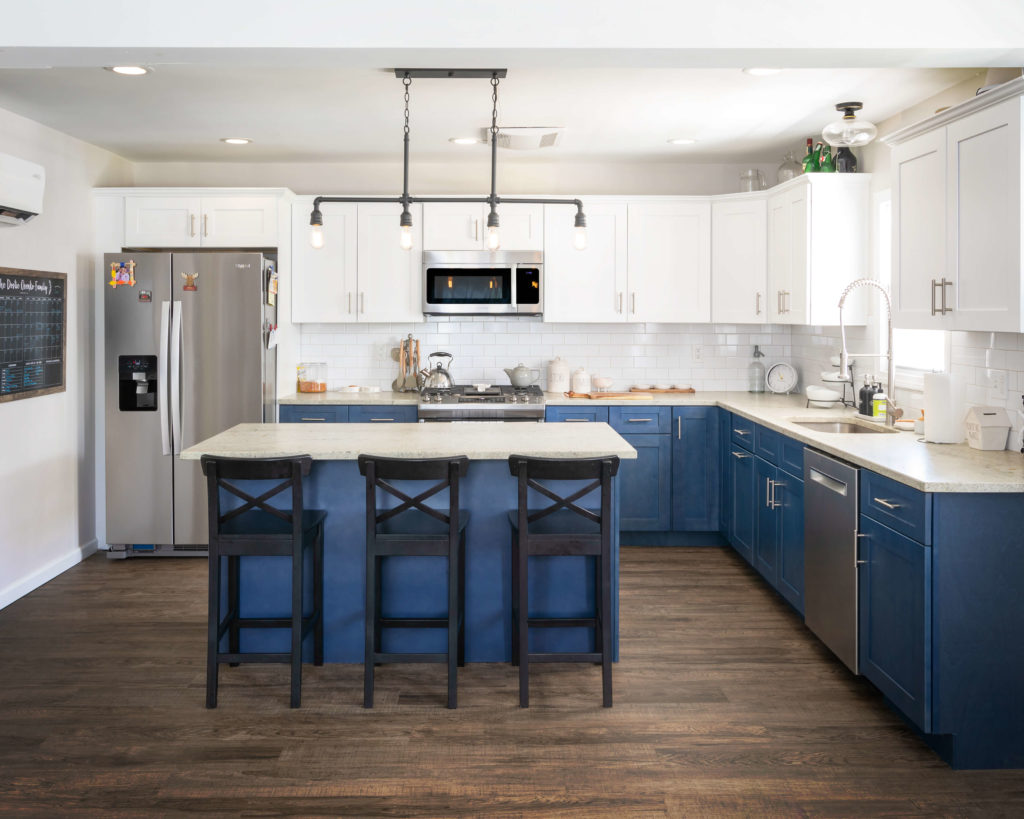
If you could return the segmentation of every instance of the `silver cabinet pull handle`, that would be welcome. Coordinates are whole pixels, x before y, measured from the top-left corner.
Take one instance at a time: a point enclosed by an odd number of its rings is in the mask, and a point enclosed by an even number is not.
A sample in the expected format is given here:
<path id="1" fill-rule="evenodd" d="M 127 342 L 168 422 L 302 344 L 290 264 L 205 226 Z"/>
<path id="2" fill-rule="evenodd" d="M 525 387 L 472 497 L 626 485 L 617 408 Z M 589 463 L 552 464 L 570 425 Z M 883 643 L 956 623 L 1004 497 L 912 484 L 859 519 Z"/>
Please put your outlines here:
<path id="1" fill-rule="evenodd" d="M 873 501 L 887 509 L 891 510 L 895 510 L 901 508 L 901 504 L 895 504 L 883 499 L 879 498 L 873 498 Z"/>
<path id="2" fill-rule="evenodd" d="M 631 298 L 632 307 L 631 311 L 634 316 L 636 313 L 636 291 L 633 291 Z"/>
<path id="3" fill-rule="evenodd" d="M 628 418 L 626 422 L 633 423 L 647 423 L 652 422 L 655 420 L 652 418 Z"/>
<path id="4" fill-rule="evenodd" d="M 733 431 L 738 435 L 742 436 L 746 436 L 750 434 L 750 430 L 736 429 Z"/>
<path id="5" fill-rule="evenodd" d="M 473 220 L 474 228 L 474 241 L 479 241 L 479 227 L 480 221 L 478 217 Z"/>
<path id="6" fill-rule="evenodd" d="M 393 418 L 381 418 L 376 417 L 368 419 L 372 422 L 393 422 L 397 419 Z"/>
<path id="7" fill-rule="evenodd" d="M 347 296 L 347 311 L 350 315 L 352 312 L 352 293 L 348 291 Z"/>
<path id="8" fill-rule="evenodd" d="M 365 316 L 365 293 L 360 291 L 359 296 L 359 312 Z"/>
<path id="9" fill-rule="evenodd" d="M 682 417 L 681 415 L 677 417 L 677 438 L 681 441 L 681 423 Z"/>
<path id="10" fill-rule="evenodd" d="M 780 289 L 777 293 L 777 312 L 780 316 L 784 312 L 782 304 L 782 292 Z"/>
<path id="11" fill-rule="evenodd" d="M 761 301 L 762 295 L 760 291 L 756 291 L 755 308 L 755 314 L 760 316 L 762 312 L 761 305 Z"/>
<path id="12" fill-rule="evenodd" d="M 618 297 L 618 301 L 617 312 L 622 314 L 623 306 L 623 293 L 619 291 Z"/>
<path id="13" fill-rule="evenodd" d="M 733 451 L 732 455 L 738 459 L 744 459 L 752 457 L 750 454 Z"/>
<path id="14" fill-rule="evenodd" d="M 782 291 L 784 311 L 786 313 L 791 312 L 791 299 L 790 301 L 791 291 Z"/>
<path id="15" fill-rule="evenodd" d="M 326 420 L 325 418 L 313 417 L 301 417 L 300 420 L 304 422 L 325 422 Z"/>
<path id="16" fill-rule="evenodd" d="M 196 237 L 196 216 L 194 213 L 190 215 L 190 237 Z"/>
<path id="17" fill-rule="evenodd" d="M 208 228 L 208 214 L 203 214 L 203 237 L 209 237 Z"/>
<path id="18" fill-rule="evenodd" d="M 954 282 L 943 278 L 940 283 L 942 295 L 941 302 L 941 312 L 943 315 L 948 312 L 953 312 L 954 307 L 947 307 L 946 292 L 946 287 L 954 284 Z"/>
<path id="19" fill-rule="evenodd" d="M 773 480 L 769 478 L 766 478 L 766 507 L 770 509 L 772 508 L 772 488 Z"/>
<path id="20" fill-rule="evenodd" d="M 565 422 L 591 422 L 591 419 L 585 418 L 566 418 L 562 420 Z"/>
<path id="21" fill-rule="evenodd" d="M 935 292 L 938 286 L 938 282 L 933 278 L 931 281 L 931 315 L 933 316 L 937 314 L 938 310 L 936 306 L 936 294 Z"/>
<path id="22" fill-rule="evenodd" d="M 772 480 L 772 486 L 770 498 L 770 508 L 774 509 L 782 506 L 782 504 L 776 500 L 776 491 L 779 486 L 783 484 L 779 481 Z"/>

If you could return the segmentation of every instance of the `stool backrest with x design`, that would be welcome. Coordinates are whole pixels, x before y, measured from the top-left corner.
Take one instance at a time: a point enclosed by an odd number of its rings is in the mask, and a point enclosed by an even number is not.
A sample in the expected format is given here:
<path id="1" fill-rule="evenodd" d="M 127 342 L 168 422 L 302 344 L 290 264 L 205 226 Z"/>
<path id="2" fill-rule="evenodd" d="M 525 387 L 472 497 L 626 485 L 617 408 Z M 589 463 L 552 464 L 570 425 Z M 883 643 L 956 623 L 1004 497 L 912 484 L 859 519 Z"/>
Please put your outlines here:
<path id="1" fill-rule="evenodd" d="M 285 457 L 259 460 L 202 456 L 201 465 L 208 483 L 209 540 L 211 549 L 222 555 L 275 555 L 290 554 L 295 544 L 302 543 L 303 491 L 302 478 L 310 473 L 312 461 L 310 456 Z M 264 491 L 237 486 L 236 481 L 278 482 Z M 290 506 L 281 509 L 270 502 L 277 496 L 290 491 Z M 229 497 L 239 499 L 239 505 L 222 503 Z"/>

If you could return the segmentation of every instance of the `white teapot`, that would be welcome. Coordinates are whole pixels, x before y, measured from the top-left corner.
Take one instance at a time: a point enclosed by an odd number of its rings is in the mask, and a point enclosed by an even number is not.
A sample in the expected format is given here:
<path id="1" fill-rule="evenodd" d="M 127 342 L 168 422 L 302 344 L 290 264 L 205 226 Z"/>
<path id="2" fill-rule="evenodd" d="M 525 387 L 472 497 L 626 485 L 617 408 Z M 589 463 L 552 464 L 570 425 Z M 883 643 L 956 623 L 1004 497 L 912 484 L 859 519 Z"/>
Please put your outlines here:
<path id="1" fill-rule="evenodd" d="M 571 382 L 572 392 L 584 394 L 591 392 L 591 376 L 582 366 L 573 373 Z"/>
<path id="2" fill-rule="evenodd" d="M 514 368 L 504 368 L 504 372 L 508 375 L 511 385 L 518 388 L 526 387 L 536 382 L 540 376 L 540 372 L 538 369 L 530 368 L 521 363 Z"/>

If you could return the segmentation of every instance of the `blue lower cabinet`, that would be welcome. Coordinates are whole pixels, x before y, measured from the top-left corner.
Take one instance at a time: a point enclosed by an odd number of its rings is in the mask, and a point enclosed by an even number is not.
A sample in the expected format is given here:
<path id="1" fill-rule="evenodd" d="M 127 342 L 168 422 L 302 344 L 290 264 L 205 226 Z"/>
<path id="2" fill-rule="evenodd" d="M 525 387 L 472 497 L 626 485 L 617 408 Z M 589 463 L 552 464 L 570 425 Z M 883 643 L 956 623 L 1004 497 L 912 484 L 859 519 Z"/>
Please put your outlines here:
<path id="1" fill-rule="evenodd" d="M 755 456 L 734 444 L 729 447 L 728 456 L 731 464 L 730 523 L 731 544 L 749 563 L 754 564 L 754 546 L 756 534 L 755 475 Z"/>
<path id="2" fill-rule="evenodd" d="M 680 407 L 673 409 L 671 422 L 672 458 L 671 476 L 672 490 L 671 528 L 675 531 L 688 532 L 703 532 L 719 530 L 719 462 L 720 458 L 719 435 L 719 410 L 714 407 Z"/>
<path id="3" fill-rule="evenodd" d="M 756 531 L 754 555 L 754 566 L 774 588 L 778 582 L 779 518 L 776 509 L 774 483 L 777 476 L 777 468 L 758 456 L 754 462 L 755 484 L 754 500 L 756 509 Z"/>
<path id="4" fill-rule="evenodd" d="M 545 410 L 545 422 L 609 422 L 608 406 L 548 406 Z"/>
<path id="5" fill-rule="evenodd" d="M 775 493 L 776 510 L 779 517 L 779 528 L 778 570 L 776 588 L 802 615 L 804 607 L 804 481 L 780 469 L 776 478 Z"/>
<path id="6" fill-rule="evenodd" d="M 859 560 L 859 670 L 911 720 L 924 731 L 931 731 L 932 628 L 931 616 L 932 549 L 917 542 L 863 515 L 860 519 Z"/>
<path id="7" fill-rule="evenodd" d="M 343 423 L 348 420 L 348 406 L 320 406 L 296 405 L 280 405 L 279 410 L 279 423 L 299 423 L 310 422 Z"/>
<path id="8" fill-rule="evenodd" d="M 348 407 L 348 423 L 417 423 L 417 407 L 413 405 L 363 405 Z"/>
<path id="9" fill-rule="evenodd" d="M 620 501 L 620 529 L 624 531 L 669 531 L 671 519 L 671 439 L 669 435 L 650 434 L 622 435 L 626 441 L 637 450 L 637 460 L 621 460 L 619 471 Z"/>

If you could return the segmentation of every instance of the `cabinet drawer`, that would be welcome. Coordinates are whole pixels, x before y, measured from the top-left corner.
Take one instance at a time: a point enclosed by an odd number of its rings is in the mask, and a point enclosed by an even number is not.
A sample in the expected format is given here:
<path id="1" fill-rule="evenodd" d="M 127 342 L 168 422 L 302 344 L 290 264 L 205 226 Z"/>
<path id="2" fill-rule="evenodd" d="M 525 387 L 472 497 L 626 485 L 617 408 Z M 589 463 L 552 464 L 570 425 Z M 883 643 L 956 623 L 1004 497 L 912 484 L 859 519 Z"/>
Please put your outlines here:
<path id="1" fill-rule="evenodd" d="M 754 430 L 757 425 L 752 421 L 735 414 L 732 414 L 732 420 L 731 435 L 732 441 L 753 452 L 754 446 Z"/>
<path id="2" fill-rule="evenodd" d="M 932 541 L 931 510 L 932 501 L 931 496 L 900 483 L 867 470 L 861 470 L 860 513 L 902 534 L 926 545 L 930 545 Z"/>
<path id="3" fill-rule="evenodd" d="M 342 406 L 320 406 L 282 405 L 279 409 L 279 423 L 325 422 L 332 423 L 344 422 L 348 420 L 348 407 Z"/>
<path id="4" fill-rule="evenodd" d="M 754 444 L 754 450 L 757 455 L 774 465 L 778 465 L 779 461 L 779 451 L 781 444 L 782 436 L 776 432 L 760 425 L 755 425 Z"/>
<path id="5" fill-rule="evenodd" d="M 608 422 L 608 406 L 587 406 L 583 407 L 573 406 L 546 407 L 545 416 L 545 421 L 550 422 Z"/>
<path id="6" fill-rule="evenodd" d="M 780 453 L 778 465 L 783 469 L 802 480 L 803 478 L 803 459 L 804 445 L 797 441 L 788 437 L 780 435 Z"/>
<path id="7" fill-rule="evenodd" d="M 671 407 L 656 407 L 638 408 L 614 406 L 609 408 L 609 422 L 613 429 L 620 433 L 632 434 L 641 433 L 669 433 L 671 424 Z"/>
<path id="8" fill-rule="evenodd" d="M 365 405 L 363 406 L 352 406 L 348 408 L 348 422 L 353 423 L 415 423 L 417 419 L 417 408 L 412 405 Z"/>

